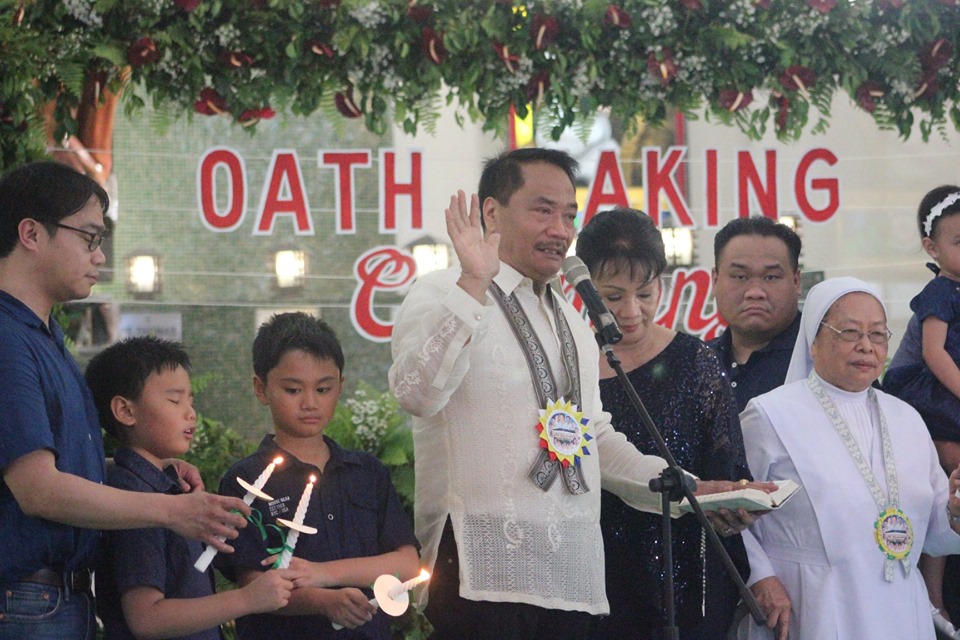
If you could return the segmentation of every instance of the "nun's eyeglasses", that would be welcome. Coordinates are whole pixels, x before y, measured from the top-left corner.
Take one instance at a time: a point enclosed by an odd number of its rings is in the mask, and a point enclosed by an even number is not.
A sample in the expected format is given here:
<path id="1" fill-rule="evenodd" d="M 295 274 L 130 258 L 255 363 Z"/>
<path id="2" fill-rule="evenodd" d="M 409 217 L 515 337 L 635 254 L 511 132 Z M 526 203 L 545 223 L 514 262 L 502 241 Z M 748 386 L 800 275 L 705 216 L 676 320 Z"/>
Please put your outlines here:
<path id="1" fill-rule="evenodd" d="M 838 329 L 824 322 L 819 323 L 836 333 L 840 339 L 846 342 L 855 343 L 861 341 L 865 335 L 871 344 L 886 345 L 892 336 L 892 334 L 889 330 L 864 332 L 857 329 L 850 328 L 846 329 Z"/>

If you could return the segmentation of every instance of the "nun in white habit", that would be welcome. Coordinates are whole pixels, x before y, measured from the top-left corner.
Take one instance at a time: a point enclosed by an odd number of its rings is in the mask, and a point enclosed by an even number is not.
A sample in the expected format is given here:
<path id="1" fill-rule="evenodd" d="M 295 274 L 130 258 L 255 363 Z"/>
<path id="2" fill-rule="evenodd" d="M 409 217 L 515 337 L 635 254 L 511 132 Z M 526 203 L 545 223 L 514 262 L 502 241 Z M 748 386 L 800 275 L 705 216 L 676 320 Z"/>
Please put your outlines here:
<path id="1" fill-rule="evenodd" d="M 759 519 L 745 537 L 751 568 L 750 585 L 774 629 L 751 625 L 751 638 L 788 637 L 792 640 L 858 640 L 878 638 L 933 640 L 935 635 L 925 586 L 916 565 L 922 551 L 935 556 L 960 552 L 960 499 L 952 495 L 960 486 L 960 471 L 954 471 L 948 480 L 938 464 L 936 452 L 920 416 L 905 403 L 870 386 L 883 371 L 889 340 L 885 310 L 876 292 L 866 282 L 846 277 L 827 280 L 811 288 L 803 310 L 802 324 L 784 386 L 752 400 L 741 415 L 747 459 L 755 481 L 798 480 L 804 488 L 781 508 Z"/>

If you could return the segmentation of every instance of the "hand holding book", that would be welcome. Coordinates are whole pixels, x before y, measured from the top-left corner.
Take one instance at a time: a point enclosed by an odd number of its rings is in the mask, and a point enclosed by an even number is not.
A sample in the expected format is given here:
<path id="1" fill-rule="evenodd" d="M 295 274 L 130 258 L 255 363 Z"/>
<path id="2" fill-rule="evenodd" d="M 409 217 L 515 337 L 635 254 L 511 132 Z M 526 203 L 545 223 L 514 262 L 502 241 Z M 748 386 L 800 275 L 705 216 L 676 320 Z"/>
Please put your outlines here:
<path id="1" fill-rule="evenodd" d="M 732 511 L 743 509 L 749 512 L 776 510 L 801 488 L 795 481 L 788 479 L 769 483 L 746 483 L 743 487 L 731 490 L 701 494 L 698 487 L 697 500 L 705 512 L 726 509 Z M 673 517 L 679 517 L 694 510 L 685 498 L 682 502 L 671 504 Z"/>

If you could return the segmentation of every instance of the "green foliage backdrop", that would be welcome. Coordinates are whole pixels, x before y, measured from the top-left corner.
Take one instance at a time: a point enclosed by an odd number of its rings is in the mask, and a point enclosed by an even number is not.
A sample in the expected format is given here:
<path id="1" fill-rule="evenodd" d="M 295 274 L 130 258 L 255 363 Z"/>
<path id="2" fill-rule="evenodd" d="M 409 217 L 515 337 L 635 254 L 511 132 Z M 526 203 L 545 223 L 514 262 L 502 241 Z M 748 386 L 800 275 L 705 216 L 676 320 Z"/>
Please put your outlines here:
<path id="1" fill-rule="evenodd" d="M 503 128 L 512 105 L 523 114 L 531 103 L 554 117 L 556 134 L 604 106 L 628 121 L 638 114 L 653 124 L 665 117 L 668 108 L 738 126 L 756 138 L 772 126 L 781 139 L 795 139 L 803 130 L 826 127 L 832 95 L 843 92 L 872 114 L 878 124 L 907 136 L 917 127 L 925 138 L 948 123 L 960 128 L 957 50 L 960 33 L 960 0 L 618 0 L 250 0 L 0 0 L 0 166 L 14 164 L 36 153 L 41 138 L 37 113 L 42 105 L 56 100 L 57 138 L 76 129 L 71 115 L 86 87 L 89 96 L 106 87 L 123 91 L 127 108 L 135 110 L 147 100 L 168 113 L 228 117 L 254 131 L 257 122 L 283 108 L 304 116 L 320 112 L 331 118 L 362 118 L 371 130 L 381 133 L 392 120 L 410 132 L 430 126 L 443 102 L 457 104 L 459 116 L 483 121 L 488 128 Z"/>

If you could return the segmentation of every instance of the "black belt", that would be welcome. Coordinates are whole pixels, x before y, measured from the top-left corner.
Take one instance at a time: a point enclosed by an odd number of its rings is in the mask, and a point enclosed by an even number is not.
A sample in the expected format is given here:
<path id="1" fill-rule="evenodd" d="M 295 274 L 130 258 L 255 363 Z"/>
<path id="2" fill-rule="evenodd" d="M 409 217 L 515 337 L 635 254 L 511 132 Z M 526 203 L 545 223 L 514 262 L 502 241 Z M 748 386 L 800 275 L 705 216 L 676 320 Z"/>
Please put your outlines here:
<path id="1" fill-rule="evenodd" d="M 90 570 L 66 571 L 58 571 L 45 567 L 32 574 L 21 579 L 20 582 L 33 583 L 62 588 L 68 588 L 70 592 L 79 593 L 90 592 L 92 583 Z"/>

